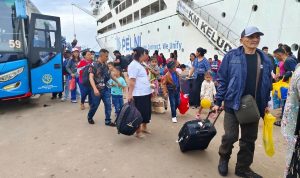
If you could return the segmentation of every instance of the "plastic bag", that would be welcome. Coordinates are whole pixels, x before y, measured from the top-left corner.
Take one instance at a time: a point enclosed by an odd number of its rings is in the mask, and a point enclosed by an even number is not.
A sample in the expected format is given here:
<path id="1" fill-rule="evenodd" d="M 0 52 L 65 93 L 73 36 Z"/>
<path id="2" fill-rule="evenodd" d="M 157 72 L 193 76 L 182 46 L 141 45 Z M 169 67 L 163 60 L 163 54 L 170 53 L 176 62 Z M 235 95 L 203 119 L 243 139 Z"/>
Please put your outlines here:
<path id="1" fill-rule="evenodd" d="M 285 81 L 281 80 L 275 83 L 273 83 L 273 87 L 272 94 L 274 96 L 276 90 L 278 93 L 278 98 L 281 99 L 281 89 L 282 87 L 287 88 L 289 87 L 289 83 L 287 82 L 283 82 Z"/>
<path id="2" fill-rule="evenodd" d="M 182 92 L 180 92 L 180 103 L 178 107 L 179 111 L 181 114 L 185 114 L 189 109 L 189 99 L 188 95 L 186 95 Z"/>
<path id="3" fill-rule="evenodd" d="M 76 83 L 75 78 L 72 78 L 69 82 L 69 90 L 71 90 L 71 91 L 75 89 Z"/>
<path id="4" fill-rule="evenodd" d="M 263 141 L 265 152 L 268 156 L 272 157 L 274 155 L 275 151 L 274 143 L 273 138 L 273 126 L 276 119 L 272 114 L 268 113 L 266 113 L 264 117 L 263 132 Z"/>
<path id="5" fill-rule="evenodd" d="M 277 109 L 281 107 L 281 101 L 278 96 L 278 92 L 276 90 L 274 94 L 272 97 L 273 105 L 273 109 Z"/>

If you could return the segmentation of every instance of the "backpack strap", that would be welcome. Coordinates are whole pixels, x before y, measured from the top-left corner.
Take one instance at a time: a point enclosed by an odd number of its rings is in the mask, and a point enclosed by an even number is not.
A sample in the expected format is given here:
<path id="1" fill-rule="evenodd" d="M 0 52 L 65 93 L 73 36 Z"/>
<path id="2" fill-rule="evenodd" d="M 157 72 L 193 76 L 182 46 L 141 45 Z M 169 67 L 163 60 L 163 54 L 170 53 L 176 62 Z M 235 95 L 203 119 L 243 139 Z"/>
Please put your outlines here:
<path id="1" fill-rule="evenodd" d="M 256 52 L 257 56 L 257 68 L 256 83 L 255 94 L 255 98 L 256 98 L 258 86 L 260 77 L 261 69 L 261 58 L 259 54 L 257 53 Z"/>

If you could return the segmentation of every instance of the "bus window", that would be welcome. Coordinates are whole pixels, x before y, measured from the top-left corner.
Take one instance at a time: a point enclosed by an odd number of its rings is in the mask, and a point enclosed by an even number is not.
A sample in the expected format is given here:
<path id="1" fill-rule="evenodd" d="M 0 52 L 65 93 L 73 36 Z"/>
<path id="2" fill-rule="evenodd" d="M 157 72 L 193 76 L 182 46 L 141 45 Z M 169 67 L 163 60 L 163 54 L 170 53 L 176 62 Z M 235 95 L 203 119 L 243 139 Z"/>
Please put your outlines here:
<path id="1" fill-rule="evenodd" d="M 51 20 L 39 19 L 36 20 L 35 28 L 38 29 L 49 30 L 56 31 L 57 30 L 56 26 L 56 22 Z"/>
<path id="2" fill-rule="evenodd" d="M 46 47 L 46 43 L 45 32 L 41 30 L 35 30 L 35 33 L 33 42 L 33 46 L 36 47 L 44 48 Z"/>

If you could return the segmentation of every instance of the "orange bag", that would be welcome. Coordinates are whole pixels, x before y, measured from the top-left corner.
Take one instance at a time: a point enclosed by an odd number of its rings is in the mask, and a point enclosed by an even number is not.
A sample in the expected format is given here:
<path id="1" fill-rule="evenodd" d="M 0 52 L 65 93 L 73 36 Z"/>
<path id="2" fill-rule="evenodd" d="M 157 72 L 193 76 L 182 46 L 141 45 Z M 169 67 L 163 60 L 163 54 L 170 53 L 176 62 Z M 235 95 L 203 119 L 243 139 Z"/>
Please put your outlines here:
<path id="1" fill-rule="evenodd" d="M 71 91 L 75 89 L 76 83 L 75 78 L 71 78 L 73 79 L 69 80 L 69 90 L 71 90 Z"/>
<path id="2" fill-rule="evenodd" d="M 189 109 L 189 99 L 188 95 L 186 95 L 182 92 L 180 92 L 180 103 L 178 107 L 179 111 L 181 114 L 185 114 Z"/>

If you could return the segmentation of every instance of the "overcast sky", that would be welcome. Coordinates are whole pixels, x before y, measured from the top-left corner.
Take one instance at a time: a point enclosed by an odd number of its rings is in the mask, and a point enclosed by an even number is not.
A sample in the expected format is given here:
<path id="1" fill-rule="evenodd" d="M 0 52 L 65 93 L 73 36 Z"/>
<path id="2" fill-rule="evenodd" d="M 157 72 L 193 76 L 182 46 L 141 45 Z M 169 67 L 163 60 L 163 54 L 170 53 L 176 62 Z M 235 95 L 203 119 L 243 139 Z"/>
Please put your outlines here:
<path id="1" fill-rule="evenodd" d="M 30 0 L 35 4 L 42 14 L 48 15 L 59 16 L 61 20 L 62 31 L 62 35 L 65 36 L 68 42 L 72 42 L 74 38 L 74 29 L 73 20 L 72 7 L 71 3 L 74 3 L 89 10 L 92 10 L 89 4 L 89 0 L 34 0 Z M 75 26 L 75 30 L 78 42 L 79 45 L 83 46 L 87 46 L 95 50 L 99 50 L 99 47 L 97 43 L 95 38 L 96 34 L 96 19 L 95 19 L 84 12 L 78 9 L 77 7 L 73 6 Z"/>

